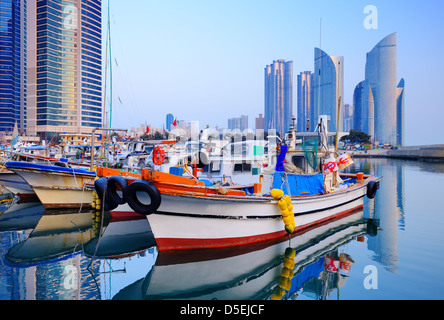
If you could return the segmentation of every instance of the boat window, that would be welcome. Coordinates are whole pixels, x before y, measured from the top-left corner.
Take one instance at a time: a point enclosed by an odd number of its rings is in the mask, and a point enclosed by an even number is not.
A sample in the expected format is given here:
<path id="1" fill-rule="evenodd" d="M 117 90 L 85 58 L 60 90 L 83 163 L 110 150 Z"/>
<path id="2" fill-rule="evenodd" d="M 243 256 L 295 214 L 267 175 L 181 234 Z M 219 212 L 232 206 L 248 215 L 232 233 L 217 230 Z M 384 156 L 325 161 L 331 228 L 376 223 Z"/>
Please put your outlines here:
<path id="1" fill-rule="evenodd" d="M 250 172 L 251 170 L 251 164 L 249 163 L 238 163 L 234 165 L 234 172 Z"/>
<path id="2" fill-rule="evenodd" d="M 220 172 L 221 168 L 220 161 L 213 161 L 215 162 L 211 162 L 211 172 Z"/>
<path id="3" fill-rule="evenodd" d="M 234 156 L 245 156 L 249 154 L 249 145 L 244 143 L 240 143 L 238 144 L 232 144 L 231 147 L 231 154 Z"/>

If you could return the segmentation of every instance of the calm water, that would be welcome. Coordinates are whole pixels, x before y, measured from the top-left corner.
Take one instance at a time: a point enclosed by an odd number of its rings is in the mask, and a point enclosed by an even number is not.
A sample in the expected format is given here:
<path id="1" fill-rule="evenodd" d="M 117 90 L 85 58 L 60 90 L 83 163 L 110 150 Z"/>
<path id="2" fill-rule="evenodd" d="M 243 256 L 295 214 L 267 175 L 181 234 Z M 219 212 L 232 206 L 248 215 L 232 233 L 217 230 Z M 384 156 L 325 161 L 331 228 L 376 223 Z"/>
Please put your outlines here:
<path id="1" fill-rule="evenodd" d="M 161 299 L 226 299 L 235 300 L 270 299 L 280 283 L 284 285 L 283 299 L 302 300 L 327 299 L 331 300 L 414 299 L 444 299 L 444 165 L 395 160 L 356 160 L 351 172 L 359 171 L 384 176 L 375 200 L 365 200 L 363 210 L 344 219 L 306 232 L 289 241 L 266 247 L 251 247 L 234 250 L 201 252 L 197 254 L 159 254 L 146 219 L 112 219 L 107 216 L 102 219 L 91 212 L 86 213 L 45 211 L 39 203 L 3 202 L 0 213 L 0 300 L 62 300 Z M 294 262 L 292 282 L 280 276 L 284 266 Z M 284 259 L 287 246 L 296 249 L 296 256 Z M 97 237 L 101 224 L 104 230 L 103 237 Z"/>

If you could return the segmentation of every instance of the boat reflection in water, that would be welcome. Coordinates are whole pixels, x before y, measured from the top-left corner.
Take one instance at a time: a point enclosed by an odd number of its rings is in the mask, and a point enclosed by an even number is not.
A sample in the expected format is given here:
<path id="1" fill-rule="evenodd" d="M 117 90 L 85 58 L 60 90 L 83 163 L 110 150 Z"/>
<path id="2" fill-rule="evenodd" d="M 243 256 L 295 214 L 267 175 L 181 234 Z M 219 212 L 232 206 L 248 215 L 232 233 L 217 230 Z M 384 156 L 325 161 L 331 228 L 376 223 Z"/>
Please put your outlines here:
<path id="1" fill-rule="evenodd" d="M 316 297 L 325 298 L 329 291 L 328 285 L 343 285 L 346 278 L 337 272 L 341 269 L 348 271 L 353 263 L 352 257 L 337 252 L 338 247 L 366 234 L 368 220 L 364 219 L 363 206 L 356 210 L 344 218 L 300 232 L 290 239 L 279 243 L 260 244 L 235 248 L 192 251 L 159 252 L 155 264 L 146 277 L 124 288 L 112 298 L 116 300 L 135 299 L 203 299 L 234 300 L 287 299 L 295 298 L 295 293 L 312 279 L 324 280 L 328 282 L 325 290 Z M 304 292 L 309 291 L 308 287 Z"/>
<path id="2" fill-rule="evenodd" d="M 150 226 L 146 218 L 138 214 L 112 214 L 109 221 L 101 225 L 94 226 L 96 236 L 84 245 L 84 254 L 88 257 L 102 259 L 119 259 L 139 254 L 156 245 Z M 99 230 L 102 225 L 103 230 Z M 96 216 L 101 213 L 98 211 Z"/>

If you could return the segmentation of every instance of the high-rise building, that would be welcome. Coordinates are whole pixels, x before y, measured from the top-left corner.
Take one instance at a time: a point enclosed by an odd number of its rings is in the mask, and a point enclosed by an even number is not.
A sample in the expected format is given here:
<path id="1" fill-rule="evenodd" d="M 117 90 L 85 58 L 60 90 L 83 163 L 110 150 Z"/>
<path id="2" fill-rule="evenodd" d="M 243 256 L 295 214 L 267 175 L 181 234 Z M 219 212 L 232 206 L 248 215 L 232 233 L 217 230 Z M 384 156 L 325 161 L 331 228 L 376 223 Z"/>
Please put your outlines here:
<path id="1" fill-rule="evenodd" d="M 345 132 L 349 132 L 352 128 L 353 130 L 353 124 L 354 118 L 353 116 L 354 112 L 354 108 L 352 105 L 348 104 L 344 104 L 344 116 L 343 131 Z"/>
<path id="2" fill-rule="evenodd" d="M 26 90 L 27 72 L 26 67 L 27 61 L 26 52 L 27 38 L 27 17 L 26 12 L 27 0 L 0 0 L 0 131 L 4 132 L 8 131 L 12 132 L 16 122 L 20 133 L 24 133 L 26 129 L 26 118 L 27 97 Z"/>
<path id="3" fill-rule="evenodd" d="M 174 118 L 173 114 L 167 114 L 166 117 L 166 129 L 169 131 L 171 131 L 172 127 L 172 125 L 174 122 Z"/>
<path id="4" fill-rule="evenodd" d="M 255 130 L 264 130 L 264 122 L 265 124 L 263 114 L 259 114 L 259 117 L 256 117 L 255 120 Z"/>
<path id="5" fill-rule="evenodd" d="M 379 42 L 367 55 L 365 71 L 365 80 L 367 80 L 370 86 L 374 99 L 375 130 L 374 130 L 375 140 L 381 143 L 386 143 L 397 144 L 397 107 L 396 90 L 397 84 L 396 80 L 397 74 L 396 67 L 396 50 L 397 46 L 396 39 L 396 33 L 392 33 Z"/>
<path id="6" fill-rule="evenodd" d="M 28 131 L 40 135 L 43 139 L 48 139 L 63 132 L 74 133 L 90 133 L 94 127 L 102 127 L 103 106 L 102 99 L 102 19 L 101 0 L 45 0 L 47 1 L 28 1 Z"/>
<path id="7" fill-rule="evenodd" d="M 264 114 L 265 130 L 274 129 L 282 136 L 289 130 L 290 125 L 293 114 L 293 61 L 287 61 L 280 59 L 282 60 L 275 60 L 271 65 L 267 65 L 264 70 L 265 77 Z"/>
<path id="8" fill-rule="evenodd" d="M 328 120 L 328 126 L 327 128 L 329 132 L 336 132 L 337 121 L 339 124 L 339 131 L 342 131 L 343 119 L 343 101 L 344 97 L 343 92 L 343 86 L 344 60 L 342 56 L 331 56 L 327 54 L 319 48 L 315 48 L 314 55 L 315 59 L 313 81 L 313 106 L 310 118 L 314 120 L 310 124 L 310 132 L 316 129 L 317 122 L 320 115 L 326 115 Z M 338 108 L 339 98 L 341 98 L 341 109 L 339 113 L 339 123 L 338 121 Z"/>
<path id="9" fill-rule="evenodd" d="M 312 111 L 313 105 L 313 75 L 310 71 L 306 71 L 300 73 L 297 78 L 297 131 L 302 132 L 307 132 L 312 124 L 313 120 L 310 115 Z M 308 128 L 306 127 L 308 123 Z"/>
<path id="10" fill-rule="evenodd" d="M 401 146 L 404 145 L 404 132 L 405 128 L 404 119 L 404 112 L 405 86 L 405 82 L 403 78 L 402 78 L 399 83 L 396 90 L 397 100 L 397 140 L 396 144 Z"/>
<path id="11" fill-rule="evenodd" d="M 237 129 L 238 129 L 241 131 L 248 129 L 248 116 L 244 115 L 240 116 L 242 117 L 232 118 L 228 119 L 228 129 L 232 130 Z"/>
<path id="12" fill-rule="evenodd" d="M 369 135 L 370 135 L 372 140 L 374 140 L 375 118 L 374 115 L 375 111 L 374 106 L 374 100 L 371 88 L 367 80 L 364 80 L 358 84 L 355 88 L 353 98 L 354 109 L 353 124 L 351 129 L 364 132 Z"/>

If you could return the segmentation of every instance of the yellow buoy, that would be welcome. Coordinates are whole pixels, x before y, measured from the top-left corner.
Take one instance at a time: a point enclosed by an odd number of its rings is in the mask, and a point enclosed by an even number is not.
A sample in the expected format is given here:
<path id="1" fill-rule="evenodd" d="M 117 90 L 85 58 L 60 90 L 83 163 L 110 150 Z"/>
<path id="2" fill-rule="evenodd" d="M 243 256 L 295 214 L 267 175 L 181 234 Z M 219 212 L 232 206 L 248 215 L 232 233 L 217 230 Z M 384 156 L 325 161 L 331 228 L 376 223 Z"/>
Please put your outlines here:
<path id="1" fill-rule="evenodd" d="M 290 211 L 287 209 L 283 210 L 281 210 L 281 214 L 283 218 L 284 216 L 284 218 L 289 216 L 290 215 Z"/>
<path id="2" fill-rule="evenodd" d="M 278 201 L 278 207 L 282 210 L 287 209 L 288 206 L 286 202 L 282 199 Z"/>
<path id="3" fill-rule="evenodd" d="M 281 199 L 284 195 L 284 191 L 279 189 L 273 189 L 272 191 L 271 189 L 270 195 L 277 200 Z"/>
<path id="4" fill-rule="evenodd" d="M 288 205 L 292 204 L 291 203 L 291 197 L 289 195 L 285 195 L 284 194 L 283 199 L 287 204 Z"/>
<path id="5" fill-rule="evenodd" d="M 292 224 L 287 224 L 289 225 L 285 225 L 285 230 L 288 234 L 292 234 L 294 232 L 294 228 Z"/>

